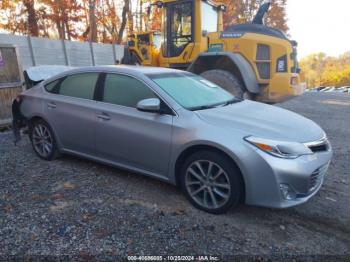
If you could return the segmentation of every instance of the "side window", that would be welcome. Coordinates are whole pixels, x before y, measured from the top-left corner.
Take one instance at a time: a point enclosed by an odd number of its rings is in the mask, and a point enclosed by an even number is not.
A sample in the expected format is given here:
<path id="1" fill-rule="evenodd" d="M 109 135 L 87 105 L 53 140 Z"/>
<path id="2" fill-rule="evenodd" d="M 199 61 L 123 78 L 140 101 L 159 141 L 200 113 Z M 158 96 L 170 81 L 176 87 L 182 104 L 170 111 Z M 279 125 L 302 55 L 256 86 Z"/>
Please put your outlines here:
<path id="1" fill-rule="evenodd" d="M 56 80 L 51 82 L 45 85 L 46 92 L 47 91 L 51 93 L 53 93 L 56 91 L 54 90 L 58 83 L 59 83 L 60 79 L 58 79 Z"/>
<path id="2" fill-rule="evenodd" d="M 66 77 L 62 82 L 60 86 L 59 91 L 58 93 L 62 95 L 80 98 L 87 99 L 93 99 L 94 95 L 94 92 L 99 73 L 81 73 L 83 74 L 78 74 Z"/>
<path id="3" fill-rule="evenodd" d="M 136 108 L 138 102 L 144 99 L 152 98 L 156 98 L 156 96 L 150 88 L 140 81 L 132 77 L 127 76 L 123 75 L 113 74 L 107 74 L 106 76 L 103 95 L 103 101 L 114 104 L 119 105 Z"/>

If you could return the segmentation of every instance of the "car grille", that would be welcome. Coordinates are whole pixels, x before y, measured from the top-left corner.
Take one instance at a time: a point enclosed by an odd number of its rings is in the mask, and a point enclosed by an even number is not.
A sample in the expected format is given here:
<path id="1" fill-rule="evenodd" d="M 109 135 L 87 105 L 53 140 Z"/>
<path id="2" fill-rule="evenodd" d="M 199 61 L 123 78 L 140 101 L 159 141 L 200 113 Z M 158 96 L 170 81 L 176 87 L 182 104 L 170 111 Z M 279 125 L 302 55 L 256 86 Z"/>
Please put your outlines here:
<path id="1" fill-rule="evenodd" d="M 309 179 L 309 192 L 311 192 L 315 190 L 321 183 L 326 172 L 329 164 L 327 164 L 323 166 L 314 171 L 311 175 Z"/>
<path id="2" fill-rule="evenodd" d="M 311 151 L 315 153 L 318 152 L 327 151 L 327 145 L 325 144 L 322 145 L 312 146 L 309 147 Z"/>
<path id="3" fill-rule="evenodd" d="M 327 138 L 323 138 L 323 139 L 314 142 L 306 143 L 305 144 L 313 153 L 324 152 L 324 151 L 328 151 L 330 146 L 328 141 Z"/>

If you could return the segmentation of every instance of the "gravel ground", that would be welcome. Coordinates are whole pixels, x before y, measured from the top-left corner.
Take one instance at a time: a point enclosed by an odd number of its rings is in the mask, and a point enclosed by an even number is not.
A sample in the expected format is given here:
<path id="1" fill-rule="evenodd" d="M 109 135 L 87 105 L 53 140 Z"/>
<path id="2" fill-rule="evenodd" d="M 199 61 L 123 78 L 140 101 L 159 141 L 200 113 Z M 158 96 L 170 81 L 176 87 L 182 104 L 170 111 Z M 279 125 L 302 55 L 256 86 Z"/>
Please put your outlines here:
<path id="1" fill-rule="evenodd" d="M 250 254 L 266 256 L 295 255 L 331 255 L 327 260 L 331 259 L 333 255 L 343 255 L 342 260 L 350 259 L 350 109 L 350 95 L 319 93 L 310 93 L 280 105 L 303 115 L 315 121 L 325 129 L 333 146 L 335 154 L 323 187 L 319 193 L 306 204 L 285 210 L 280 210 L 243 206 L 224 215 L 217 216 L 198 211 L 189 204 L 179 189 L 159 181 L 67 155 L 52 162 L 41 161 L 34 153 L 26 135 L 17 147 L 13 146 L 11 133 L 0 133 L 0 256 L 9 255 L 74 255 L 88 259 L 96 255 L 119 256 L 126 258 L 127 255 L 245 255 Z"/>

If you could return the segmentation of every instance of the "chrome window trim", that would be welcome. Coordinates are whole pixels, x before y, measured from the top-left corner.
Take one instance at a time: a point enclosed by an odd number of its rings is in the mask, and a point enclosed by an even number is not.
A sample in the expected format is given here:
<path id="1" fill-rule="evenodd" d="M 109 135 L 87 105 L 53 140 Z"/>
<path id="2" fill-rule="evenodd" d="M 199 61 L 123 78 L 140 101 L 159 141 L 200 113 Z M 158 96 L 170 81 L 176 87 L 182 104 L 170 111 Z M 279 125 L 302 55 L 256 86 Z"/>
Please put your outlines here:
<path id="1" fill-rule="evenodd" d="M 59 81 L 63 78 L 80 74 L 89 73 L 96 73 L 99 75 L 102 73 L 98 71 L 85 71 L 87 72 L 82 72 L 70 73 L 63 76 L 58 77 L 52 80 L 47 82 L 47 83 L 43 81 L 43 82 L 39 83 L 41 84 L 41 88 L 44 92 L 45 94 L 52 95 L 56 95 L 64 97 L 72 98 L 81 100 L 86 101 L 91 101 L 95 102 L 97 101 L 93 99 L 95 98 L 90 99 L 86 98 L 82 98 L 78 97 L 64 95 L 57 93 L 53 93 L 46 90 L 45 86 L 55 81 L 59 80 Z M 95 84 L 95 88 L 96 90 L 96 86 Z M 98 77 L 97 80 L 98 82 Z M 96 83 L 97 85 L 97 82 Z"/>
<path id="2" fill-rule="evenodd" d="M 153 89 L 155 88 L 152 87 L 142 79 L 134 75 L 122 72 L 102 71 L 87 70 L 86 72 L 76 72 L 67 74 L 63 76 L 58 77 L 46 83 L 43 82 L 39 84 L 41 84 L 41 88 L 45 94 L 50 95 L 55 95 L 65 97 L 82 100 L 85 101 L 91 101 L 97 103 L 101 103 L 115 106 L 125 108 L 134 109 L 138 111 L 137 108 L 120 105 L 102 101 L 98 101 L 94 99 L 89 99 L 70 96 L 63 95 L 61 94 L 48 92 L 44 86 L 62 78 L 67 77 L 78 74 L 90 73 L 105 74 L 116 74 L 128 76 L 134 78 L 139 81 L 143 83 L 149 88 L 171 109 L 174 114 L 175 115 L 171 115 L 175 117 L 179 117 L 179 116 L 177 112 L 158 92 Z M 146 75 L 143 76 L 147 77 Z"/>

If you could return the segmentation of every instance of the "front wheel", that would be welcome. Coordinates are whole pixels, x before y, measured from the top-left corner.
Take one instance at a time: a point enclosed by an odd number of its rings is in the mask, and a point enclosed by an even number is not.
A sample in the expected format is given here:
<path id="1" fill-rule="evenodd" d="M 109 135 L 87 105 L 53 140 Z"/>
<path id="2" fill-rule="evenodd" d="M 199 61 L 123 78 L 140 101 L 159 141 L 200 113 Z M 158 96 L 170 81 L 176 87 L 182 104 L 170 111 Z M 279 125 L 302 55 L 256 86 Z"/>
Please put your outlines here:
<path id="1" fill-rule="evenodd" d="M 242 99 L 246 99 L 251 100 L 252 98 L 251 94 L 247 91 L 238 77 L 227 71 L 218 69 L 216 70 L 212 70 L 206 71 L 201 74 L 202 77 L 220 86 L 233 95 L 237 98 Z"/>
<path id="2" fill-rule="evenodd" d="M 243 185 L 239 169 L 228 158 L 223 155 L 213 151 L 201 151 L 190 156 L 184 163 L 181 170 L 181 186 L 189 201 L 197 208 L 213 214 L 219 214 L 227 212 L 231 208 L 238 206 L 243 192 Z"/>

